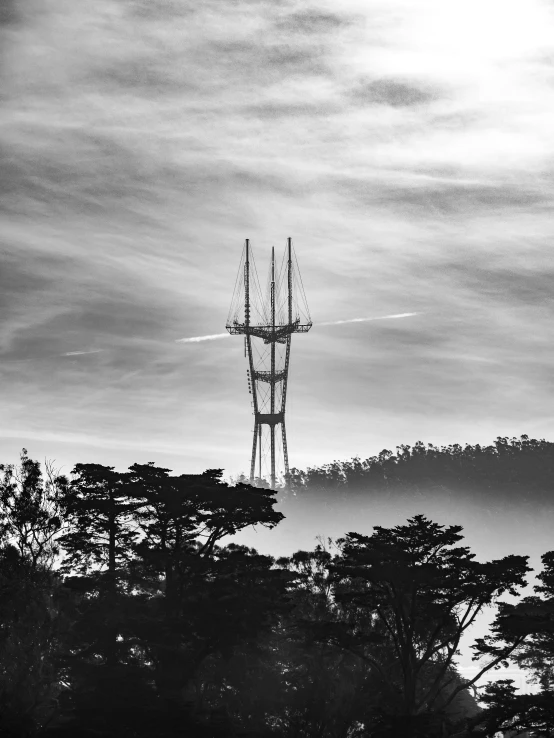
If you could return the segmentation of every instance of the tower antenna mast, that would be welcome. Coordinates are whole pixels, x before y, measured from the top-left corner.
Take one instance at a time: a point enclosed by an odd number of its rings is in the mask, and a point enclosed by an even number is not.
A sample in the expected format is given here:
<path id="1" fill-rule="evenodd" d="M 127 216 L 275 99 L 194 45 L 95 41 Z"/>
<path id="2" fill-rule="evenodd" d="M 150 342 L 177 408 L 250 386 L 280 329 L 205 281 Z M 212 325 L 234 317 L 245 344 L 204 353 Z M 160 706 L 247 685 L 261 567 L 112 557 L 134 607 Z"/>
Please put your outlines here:
<path id="1" fill-rule="evenodd" d="M 262 483 L 263 428 L 266 428 L 265 437 L 269 436 L 269 464 L 268 471 L 272 490 L 277 486 L 277 472 L 276 426 L 281 424 L 281 432 L 284 476 L 287 482 L 289 475 L 289 463 L 285 421 L 285 415 L 292 334 L 309 332 L 312 324 L 296 260 L 293 254 L 292 239 L 288 237 L 286 251 L 281 270 L 277 268 L 274 247 L 272 248 L 268 292 L 264 300 L 259 286 L 250 241 L 246 239 L 232 302 L 226 326 L 230 333 L 244 335 L 245 347 L 249 367 L 247 371 L 249 388 L 252 398 L 254 425 L 250 471 L 250 483 L 255 484 L 256 454 L 258 458 L 259 483 Z M 241 308 L 244 304 L 244 318 Z"/>

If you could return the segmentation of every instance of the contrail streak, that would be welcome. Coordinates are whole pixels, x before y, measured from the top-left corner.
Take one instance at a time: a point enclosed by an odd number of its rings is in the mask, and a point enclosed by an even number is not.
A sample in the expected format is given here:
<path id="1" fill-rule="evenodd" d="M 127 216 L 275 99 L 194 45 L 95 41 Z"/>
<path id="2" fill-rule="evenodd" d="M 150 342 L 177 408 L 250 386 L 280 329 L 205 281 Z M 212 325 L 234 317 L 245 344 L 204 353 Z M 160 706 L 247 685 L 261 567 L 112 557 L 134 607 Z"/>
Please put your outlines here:
<path id="1" fill-rule="evenodd" d="M 75 351 L 62 354 L 60 355 L 63 356 L 75 356 L 91 354 L 98 353 L 103 351 L 102 349 L 98 349 L 96 350 Z"/>
<path id="2" fill-rule="evenodd" d="M 216 340 L 230 336 L 232 334 L 226 333 L 219 333 L 221 334 L 216 334 L 177 339 L 176 342 L 191 343 L 196 343 L 206 341 Z"/>
<path id="3" fill-rule="evenodd" d="M 316 326 L 336 325 L 349 323 L 364 322 L 379 320 L 404 318 L 422 314 L 418 312 L 410 312 L 408 313 L 395 314 L 383 316 L 358 318 L 324 322 L 313 324 Z M 219 334 L 215 334 L 177 339 L 175 342 L 190 343 L 196 343 L 221 339 L 232 335 L 228 333 L 221 333 Z"/>
<path id="4" fill-rule="evenodd" d="M 410 312 L 408 313 L 394 314 L 390 315 L 373 317 L 369 317 L 357 318 L 317 323 L 319 326 L 344 324 L 346 323 L 365 322 L 378 320 L 393 319 L 397 319 L 419 315 L 422 313 L 416 312 Z"/>

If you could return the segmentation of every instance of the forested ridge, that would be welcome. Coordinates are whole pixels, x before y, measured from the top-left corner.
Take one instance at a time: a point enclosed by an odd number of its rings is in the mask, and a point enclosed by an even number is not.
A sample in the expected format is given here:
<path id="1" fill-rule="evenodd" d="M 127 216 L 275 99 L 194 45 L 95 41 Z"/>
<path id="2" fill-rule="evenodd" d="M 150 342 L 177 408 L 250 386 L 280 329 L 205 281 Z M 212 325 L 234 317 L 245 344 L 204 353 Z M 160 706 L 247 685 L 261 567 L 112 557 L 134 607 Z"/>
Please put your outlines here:
<path id="1" fill-rule="evenodd" d="M 290 483 L 295 494 L 306 494 L 328 490 L 340 496 L 357 494 L 387 496 L 389 492 L 414 491 L 440 489 L 462 490 L 466 498 L 479 496 L 486 492 L 490 495 L 501 494 L 503 501 L 522 500 L 553 502 L 554 458 L 554 442 L 532 439 L 524 435 L 519 438 L 498 437 L 495 443 L 487 446 L 467 444 L 463 446 L 456 444 L 439 447 L 419 441 L 412 446 L 404 445 L 398 446 L 395 453 L 385 449 L 375 456 L 362 460 L 358 457 L 345 461 L 337 461 L 318 467 L 291 471 Z"/>
<path id="2" fill-rule="evenodd" d="M 224 483 L 222 469 L 210 469 L 199 475 L 176 475 L 152 463 L 132 465 L 125 473 L 99 464 L 76 464 L 69 478 L 57 473 L 51 464 L 40 465 L 23 450 L 19 463 L 0 465 L 0 736 L 163 738 L 235 736 L 310 738 L 430 738 L 492 736 L 499 730 L 524 731 L 533 736 L 554 736 L 554 550 L 545 551 L 533 595 L 521 594 L 529 568 L 528 556 L 514 555 L 481 563 L 464 543 L 462 527 L 427 518 L 423 510 L 400 525 L 346 532 L 342 538 L 276 559 L 232 542 L 231 535 L 259 524 L 272 529 L 284 519 L 277 508 L 277 492 L 240 482 Z M 278 492 L 290 500 L 363 496 L 389 499 L 431 488 L 522 500 L 551 506 L 554 444 L 525 437 L 498 440 L 492 446 L 403 446 L 363 461 L 356 459 L 292 473 L 287 489 Z M 540 687 L 536 694 L 518 694 L 510 680 L 497 680 L 475 699 L 474 680 L 464 680 L 456 670 L 459 642 L 484 607 L 498 606 L 489 634 L 473 644 L 485 674 L 510 663 L 522 666 Z M 517 598 L 514 605 L 501 601 L 504 594 Z"/>

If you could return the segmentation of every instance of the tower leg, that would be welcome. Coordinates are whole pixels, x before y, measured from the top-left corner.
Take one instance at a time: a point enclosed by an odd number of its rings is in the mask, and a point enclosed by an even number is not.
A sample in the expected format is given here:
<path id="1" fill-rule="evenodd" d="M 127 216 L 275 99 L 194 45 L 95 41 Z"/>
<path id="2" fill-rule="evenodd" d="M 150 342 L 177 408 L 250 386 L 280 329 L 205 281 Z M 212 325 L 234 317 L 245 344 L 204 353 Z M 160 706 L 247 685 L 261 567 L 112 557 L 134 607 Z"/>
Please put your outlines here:
<path id="1" fill-rule="evenodd" d="M 270 427 L 271 439 L 271 488 L 275 489 L 276 484 L 275 465 L 275 425 L 272 423 Z"/>
<path id="2" fill-rule="evenodd" d="M 251 458 L 250 479 L 250 485 L 254 484 L 255 472 L 256 450 L 257 446 L 258 432 L 259 428 L 256 422 L 255 425 L 253 436 L 252 454 Z"/>
<path id="3" fill-rule="evenodd" d="M 282 425 L 282 442 L 284 459 L 285 475 L 285 480 L 288 485 L 289 468 L 288 453 L 287 447 L 286 430 L 284 419 Z"/>
<path id="4" fill-rule="evenodd" d="M 259 455 L 259 479 L 261 484 L 262 474 L 262 424 L 259 424 L 258 429 L 259 427 L 259 439 L 258 437 L 259 449 L 258 453 Z"/>

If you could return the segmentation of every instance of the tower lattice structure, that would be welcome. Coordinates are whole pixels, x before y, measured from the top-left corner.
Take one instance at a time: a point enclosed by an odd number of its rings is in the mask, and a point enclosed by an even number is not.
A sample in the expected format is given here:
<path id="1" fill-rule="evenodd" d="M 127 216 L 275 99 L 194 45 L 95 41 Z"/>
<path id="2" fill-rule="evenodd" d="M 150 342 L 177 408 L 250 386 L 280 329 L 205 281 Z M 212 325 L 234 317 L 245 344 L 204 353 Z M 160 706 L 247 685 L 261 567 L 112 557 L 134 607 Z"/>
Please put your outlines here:
<path id="1" fill-rule="evenodd" d="M 277 445 L 280 439 L 285 481 L 289 474 L 289 464 L 285 420 L 285 415 L 292 334 L 309 332 L 312 323 L 291 238 L 288 238 L 284 255 L 279 266 L 275 262 L 275 249 L 272 247 L 271 262 L 265 292 L 261 290 L 251 244 L 246 238 L 226 326 L 231 335 L 244 335 L 245 356 L 248 360 L 247 378 L 252 401 L 254 425 L 250 471 L 250 483 L 255 484 L 257 465 L 259 483 L 264 479 L 264 473 L 269 475 L 271 489 L 276 487 L 276 457 L 278 453 Z M 277 425 L 281 428 L 280 438 L 276 431 Z"/>

